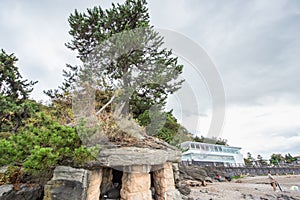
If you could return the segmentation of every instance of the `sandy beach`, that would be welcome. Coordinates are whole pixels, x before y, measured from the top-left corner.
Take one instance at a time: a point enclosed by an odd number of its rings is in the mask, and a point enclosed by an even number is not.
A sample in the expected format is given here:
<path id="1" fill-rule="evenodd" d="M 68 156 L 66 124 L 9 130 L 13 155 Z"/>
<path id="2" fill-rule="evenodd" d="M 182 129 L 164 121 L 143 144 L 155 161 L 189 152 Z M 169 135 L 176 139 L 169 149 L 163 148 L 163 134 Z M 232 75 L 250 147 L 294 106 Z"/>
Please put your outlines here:
<path id="1" fill-rule="evenodd" d="M 280 191 L 278 187 L 276 192 L 273 191 L 273 189 L 268 181 L 267 176 L 247 177 L 230 181 L 232 182 L 220 182 L 208 183 L 208 185 L 204 187 L 192 187 L 190 196 L 195 200 L 228 200 L 251 199 L 259 200 L 263 199 L 266 200 L 279 199 L 283 199 L 300 200 L 300 191 L 294 191 L 290 190 L 291 186 L 298 186 L 300 190 L 300 175 L 288 175 L 284 176 L 274 176 L 279 183 L 283 191 Z"/>

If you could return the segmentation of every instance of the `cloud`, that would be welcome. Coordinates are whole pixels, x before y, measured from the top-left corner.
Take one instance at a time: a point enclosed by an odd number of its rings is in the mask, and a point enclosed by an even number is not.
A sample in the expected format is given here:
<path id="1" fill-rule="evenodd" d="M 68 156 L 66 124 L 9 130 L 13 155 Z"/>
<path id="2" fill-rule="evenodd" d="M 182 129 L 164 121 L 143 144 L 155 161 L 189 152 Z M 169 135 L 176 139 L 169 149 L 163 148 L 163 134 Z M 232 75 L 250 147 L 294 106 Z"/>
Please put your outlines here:
<path id="1" fill-rule="evenodd" d="M 300 104 L 296 105 L 290 105 L 285 102 L 281 102 L 277 103 L 264 105 L 240 106 L 230 106 L 227 113 L 226 120 L 223 132 L 223 137 L 230 138 L 230 143 L 234 146 L 241 146 L 242 143 L 243 153 L 250 152 L 256 154 L 262 154 L 265 156 L 271 152 L 278 153 L 285 153 L 300 154 L 299 150 L 300 134 L 299 135 L 300 127 L 299 123 L 300 111 Z"/>

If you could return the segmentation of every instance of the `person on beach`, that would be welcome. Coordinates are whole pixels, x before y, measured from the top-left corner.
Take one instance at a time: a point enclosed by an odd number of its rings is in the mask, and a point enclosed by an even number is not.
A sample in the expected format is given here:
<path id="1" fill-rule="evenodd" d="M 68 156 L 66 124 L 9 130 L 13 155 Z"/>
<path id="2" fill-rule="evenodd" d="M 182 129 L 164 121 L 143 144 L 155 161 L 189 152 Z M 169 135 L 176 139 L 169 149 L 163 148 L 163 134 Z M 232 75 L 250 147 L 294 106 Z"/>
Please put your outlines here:
<path id="1" fill-rule="evenodd" d="M 268 178 L 272 187 L 273 187 L 274 193 L 276 190 L 276 181 L 274 177 L 272 175 L 270 170 L 268 173 Z"/>

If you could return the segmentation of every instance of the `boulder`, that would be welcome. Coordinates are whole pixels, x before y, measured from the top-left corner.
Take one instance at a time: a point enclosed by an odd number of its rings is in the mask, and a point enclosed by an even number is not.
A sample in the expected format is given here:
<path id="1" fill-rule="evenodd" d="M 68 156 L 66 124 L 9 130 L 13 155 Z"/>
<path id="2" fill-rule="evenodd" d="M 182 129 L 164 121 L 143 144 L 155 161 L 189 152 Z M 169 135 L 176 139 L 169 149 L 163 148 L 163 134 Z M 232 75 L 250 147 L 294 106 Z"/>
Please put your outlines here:
<path id="1" fill-rule="evenodd" d="M 42 199 L 43 193 L 43 187 L 39 185 L 34 185 L 36 186 L 29 187 L 24 184 L 20 188 L 20 190 L 16 191 L 14 190 L 13 185 L 1 185 L 0 188 L 0 200 L 22 200 L 27 199 L 34 200 L 38 200 Z"/>
<path id="2" fill-rule="evenodd" d="M 64 166 L 59 166 L 55 168 L 54 172 L 53 177 L 45 186 L 44 192 L 45 192 L 44 200 L 81 200 L 86 198 L 86 193 L 88 182 L 88 178 L 89 174 L 88 170 L 82 169 L 78 169 L 70 167 Z"/>

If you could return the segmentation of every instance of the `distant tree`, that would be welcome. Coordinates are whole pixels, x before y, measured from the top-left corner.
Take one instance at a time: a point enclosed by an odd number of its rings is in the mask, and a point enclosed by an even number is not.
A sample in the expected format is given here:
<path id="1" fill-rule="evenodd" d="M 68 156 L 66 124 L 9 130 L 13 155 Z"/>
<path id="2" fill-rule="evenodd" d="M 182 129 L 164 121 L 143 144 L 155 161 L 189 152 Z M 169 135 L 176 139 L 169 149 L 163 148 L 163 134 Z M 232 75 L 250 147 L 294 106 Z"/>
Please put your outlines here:
<path id="1" fill-rule="evenodd" d="M 288 154 L 286 154 L 284 158 L 285 158 L 285 162 L 287 163 L 291 163 L 297 160 L 297 158 L 292 156 L 289 152 Z"/>
<path id="2" fill-rule="evenodd" d="M 259 162 L 261 166 L 263 166 L 267 165 L 267 163 L 260 154 L 259 156 L 258 154 L 257 159 L 258 163 Z"/>
<path id="3" fill-rule="evenodd" d="M 212 137 L 214 138 L 209 138 L 202 136 L 198 137 L 200 136 L 195 136 L 193 139 L 193 141 L 203 143 L 215 144 L 228 146 L 227 141 L 228 140 L 220 138 Z"/>
<path id="4" fill-rule="evenodd" d="M 248 166 L 248 167 L 253 166 L 254 159 L 249 151 L 247 154 L 247 158 L 244 158 L 245 165 Z"/>
<path id="5" fill-rule="evenodd" d="M 225 146 L 229 145 L 226 143 L 228 142 L 227 139 L 225 139 L 219 138 L 216 143 L 216 144 L 221 145 L 227 145 Z"/>
<path id="6" fill-rule="evenodd" d="M 15 133 L 20 126 L 21 126 L 24 119 L 29 117 L 29 114 L 33 108 L 32 102 L 28 100 L 30 94 L 33 89 L 33 85 L 38 82 L 30 81 L 26 79 L 22 79 L 22 77 L 17 66 L 14 64 L 19 60 L 12 54 L 8 54 L 2 49 L 0 53 L 0 108 L 0 132 L 10 132 Z"/>
<path id="7" fill-rule="evenodd" d="M 270 159 L 270 163 L 274 165 L 279 165 L 282 160 L 283 162 L 284 158 L 281 154 L 272 154 Z"/>

